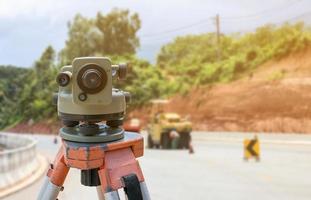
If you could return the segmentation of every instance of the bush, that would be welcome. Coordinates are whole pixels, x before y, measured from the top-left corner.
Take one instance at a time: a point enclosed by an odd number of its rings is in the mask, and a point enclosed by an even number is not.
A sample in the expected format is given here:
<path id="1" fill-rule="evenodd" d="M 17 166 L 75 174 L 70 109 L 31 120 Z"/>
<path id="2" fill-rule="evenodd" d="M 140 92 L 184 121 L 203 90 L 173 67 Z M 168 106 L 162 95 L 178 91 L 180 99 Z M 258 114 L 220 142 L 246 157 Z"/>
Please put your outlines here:
<path id="1" fill-rule="evenodd" d="M 268 25 L 259 28 L 253 33 L 248 33 L 244 35 L 234 34 L 230 36 L 222 35 L 220 42 L 221 55 L 219 60 L 217 56 L 216 34 L 211 33 L 196 35 L 190 35 L 176 38 L 173 42 L 163 46 L 157 58 L 157 66 L 160 68 L 164 78 L 173 77 L 178 77 L 183 76 L 187 81 L 178 84 L 186 84 L 189 86 L 204 84 L 211 84 L 219 82 L 228 82 L 241 77 L 249 75 L 257 67 L 268 60 L 273 59 L 279 59 L 292 53 L 303 50 L 311 46 L 311 32 L 305 27 L 303 23 L 292 24 L 285 24 L 279 27 Z M 272 77 L 276 79 L 282 76 L 276 74 Z M 192 88 L 183 86 L 182 88 Z"/>

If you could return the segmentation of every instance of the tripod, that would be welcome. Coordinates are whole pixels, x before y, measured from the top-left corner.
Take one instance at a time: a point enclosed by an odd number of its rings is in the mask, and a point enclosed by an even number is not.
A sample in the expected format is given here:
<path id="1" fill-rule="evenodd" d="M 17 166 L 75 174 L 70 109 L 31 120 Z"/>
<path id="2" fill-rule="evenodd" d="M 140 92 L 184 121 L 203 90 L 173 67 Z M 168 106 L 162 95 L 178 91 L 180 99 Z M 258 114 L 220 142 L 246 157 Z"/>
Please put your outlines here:
<path id="1" fill-rule="evenodd" d="M 81 170 L 81 184 L 88 186 L 96 186 L 99 200 L 119 200 L 118 188 L 119 189 L 123 187 L 128 200 L 150 200 L 150 198 L 147 187 L 145 183 L 143 174 L 136 158 L 143 155 L 143 137 L 137 133 L 125 132 L 123 138 L 115 141 L 97 143 L 87 142 L 85 143 L 65 140 L 63 136 L 62 145 L 53 164 L 52 163 L 49 170 L 48 170 L 46 179 L 37 199 L 40 200 L 56 200 L 59 192 L 63 190 L 63 184 L 70 168 L 76 168 Z"/>
<path id="2" fill-rule="evenodd" d="M 57 105 L 58 115 L 62 120 L 64 127 L 59 130 L 62 140 L 62 145 L 58 153 L 54 162 L 48 171 L 46 179 L 38 196 L 38 200 L 53 200 L 57 199 L 59 192 L 63 190 L 63 185 L 70 168 L 76 168 L 81 170 L 81 184 L 88 186 L 96 186 L 98 194 L 99 200 L 119 200 L 118 189 L 124 188 L 125 193 L 128 200 L 149 200 L 150 198 L 144 179 L 144 177 L 136 158 L 143 155 L 143 137 L 137 133 L 125 132 L 122 127 L 126 106 L 130 99 L 130 94 L 121 90 L 112 87 L 112 78 L 125 79 L 127 70 L 127 64 L 112 65 L 110 59 L 105 57 L 82 57 L 73 59 L 72 65 L 62 67 L 56 79 L 59 86 L 59 90 L 54 99 Z M 107 123 L 103 125 L 98 124 L 104 121 Z"/>

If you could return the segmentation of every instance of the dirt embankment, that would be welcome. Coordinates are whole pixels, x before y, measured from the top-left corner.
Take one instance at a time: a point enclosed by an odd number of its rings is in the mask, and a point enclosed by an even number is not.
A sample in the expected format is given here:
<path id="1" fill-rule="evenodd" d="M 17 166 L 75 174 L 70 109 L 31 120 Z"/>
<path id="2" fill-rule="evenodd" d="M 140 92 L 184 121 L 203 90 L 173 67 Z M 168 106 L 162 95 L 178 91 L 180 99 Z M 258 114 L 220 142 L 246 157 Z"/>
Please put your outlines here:
<path id="1" fill-rule="evenodd" d="M 261 66 L 249 76 L 244 77 L 231 83 L 212 85 L 214 86 L 204 86 L 194 89 L 186 95 L 177 95 L 172 98 L 166 108 L 167 111 L 176 112 L 189 117 L 193 123 L 196 130 L 220 131 L 270 132 L 280 132 L 311 133 L 311 49 L 306 51 L 294 54 L 280 60 L 273 60 L 266 63 Z M 143 119 L 144 122 L 148 120 L 147 114 L 141 113 L 149 113 L 149 108 L 145 108 L 134 112 L 132 115 Z"/>
<path id="2" fill-rule="evenodd" d="M 183 115 L 189 115 L 194 123 L 196 129 L 203 130 L 220 131 L 231 131 L 282 132 L 311 133 L 311 50 L 307 50 L 277 61 L 270 61 L 260 67 L 253 73 L 252 77 L 247 77 L 229 84 L 219 84 L 214 86 L 197 88 L 193 90 L 188 94 L 184 96 L 178 95 L 173 98 L 167 108 L 167 110 L 177 112 Z"/>
<path id="3" fill-rule="evenodd" d="M 170 103 L 166 110 L 177 112 L 183 115 L 189 115 L 194 124 L 196 129 L 204 130 L 223 131 L 247 131 L 280 132 L 311 132 L 311 85 L 289 85 L 281 81 L 273 83 L 258 83 L 254 82 L 236 83 L 229 85 L 220 85 L 210 88 L 201 88 L 193 91 L 186 96 L 176 96 Z"/>
<path id="4" fill-rule="evenodd" d="M 311 50 L 307 50 L 302 52 L 291 55 L 283 59 L 270 61 L 259 67 L 251 76 L 247 76 L 234 82 L 225 84 L 219 84 L 212 86 L 204 86 L 194 89 L 186 95 L 177 95 L 171 99 L 170 103 L 166 106 L 166 110 L 179 113 L 184 116 L 189 116 L 194 125 L 194 128 L 198 130 L 221 131 L 274 132 L 282 132 L 311 133 Z M 43 122 L 31 125 L 27 124 L 20 124 L 9 130 L 19 132 L 31 132 L 56 133 L 60 125 L 59 124 Z M 148 113 L 150 113 L 150 108 L 146 107 L 132 112 L 130 117 L 139 117 L 145 124 L 148 120 Z"/>

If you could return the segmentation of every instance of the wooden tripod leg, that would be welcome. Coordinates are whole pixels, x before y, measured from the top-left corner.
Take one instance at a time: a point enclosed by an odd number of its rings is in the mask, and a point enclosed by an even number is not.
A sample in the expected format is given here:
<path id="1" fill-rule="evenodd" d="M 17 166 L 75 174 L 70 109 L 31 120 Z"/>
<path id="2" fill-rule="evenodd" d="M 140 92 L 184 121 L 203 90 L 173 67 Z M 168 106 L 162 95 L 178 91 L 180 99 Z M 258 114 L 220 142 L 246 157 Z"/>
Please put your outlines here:
<path id="1" fill-rule="evenodd" d="M 62 146 L 59 151 L 56 157 L 54 162 L 50 167 L 50 168 L 47 173 L 47 178 L 41 190 L 37 199 L 38 200 L 55 200 L 62 189 L 63 184 L 67 175 L 69 171 L 69 167 L 65 164 L 64 157 L 64 147 Z"/>
<path id="2" fill-rule="evenodd" d="M 114 198 L 109 198 L 111 194 L 115 194 L 118 189 L 125 187 L 125 185 L 123 181 L 123 177 L 130 175 L 136 175 L 139 183 L 144 183 L 144 178 L 140 167 L 138 162 L 135 157 L 131 148 L 127 146 L 127 148 L 110 151 L 105 152 L 104 162 L 104 166 L 100 167 L 99 174 L 103 193 L 104 192 L 106 199 L 112 199 Z"/>

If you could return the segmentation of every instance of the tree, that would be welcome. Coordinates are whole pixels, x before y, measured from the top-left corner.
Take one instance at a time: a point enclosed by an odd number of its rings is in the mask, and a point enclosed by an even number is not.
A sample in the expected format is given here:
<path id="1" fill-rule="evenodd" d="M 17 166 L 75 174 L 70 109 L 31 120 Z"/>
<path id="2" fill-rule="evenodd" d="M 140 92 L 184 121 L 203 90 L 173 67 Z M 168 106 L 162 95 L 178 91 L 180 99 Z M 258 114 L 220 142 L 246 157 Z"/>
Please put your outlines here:
<path id="1" fill-rule="evenodd" d="M 37 77 L 39 81 L 40 82 L 45 85 L 49 83 L 50 82 L 46 80 L 50 80 L 51 78 L 50 74 L 54 67 L 55 59 L 55 51 L 52 46 L 49 45 L 44 51 L 39 59 L 39 60 L 36 61 L 34 67 Z"/>
<path id="2" fill-rule="evenodd" d="M 115 9 L 109 13 L 105 16 L 101 13 L 97 14 L 96 22 L 97 28 L 101 31 L 102 35 L 99 45 L 99 48 L 101 52 L 112 55 L 119 54 L 123 55 L 124 54 L 134 54 L 137 47 L 139 47 L 139 40 L 135 33 L 139 30 L 141 26 L 141 22 L 137 13 L 130 15 L 129 10 L 121 10 Z"/>
<path id="3" fill-rule="evenodd" d="M 55 65 L 55 50 L 49 45 L 44 51 L 40 57 L 35 63 L 33 69 L 29 70 L 27 75 L 24 80 L 26 83 L 23 89 L 18 103 L 20 107 L 19 110 L 21 115 L 23 115 L 24 119 L 34 118 L 35 119 L 39 119 L 42 117 L 52 116 L 55 115 L 55 109 L 52 103 L 52 97 L 53 93 L 57 88 L 56 84 L 55 79 L 57 72 Z"/>
<path id="4" fill-rule="evenodd" d="M 80 14 L 76 15 L 72 23 L 68 23 L 68 38 L 64 49 L 60 53 L 61 65 L 65 65 L 70 63 L 76 57 L 103 55 L 119 55 L 134 54 L 137 47 L 139 47 L 139 40 L 136 34 L 139 29 L 141 23 L 138 14 L 129 15 L 131 14 L 128 10 L 118 10 L 116 9 L 106 15 L 98 12 L 96 19 L 89 19 L 82 16 Z"/>
<path id="5" fill-rule="evenodd" d="M 26 82 L 25 81 L 25 76 L 29 70 L 24 68 L 19 68 L 12 66 L 0 66 L 0 129 L 6 127 L 6 126 L 16 122 L 17 121 L 19 121 L 21 115 L 19 115 L 18 110 L 19 104 L 15 103 L 19 101 L 20 94 L 24 85 L 28 83 Z"/>
<path id="6" fill-rule="evenodd" d="M 60 53 L 61 64 L 64 65 L 69 64 L 75 57 L 90 56 L 94 56 L 97 51 L 96 47 L 99 40 L 100 40 L 101 34 L 95 25 L 94 20 L 85 18 L 79 14 L 77 14 L 72 22 L 68 22 L 68 38 L 66 41 L 65 47 Z"/>

